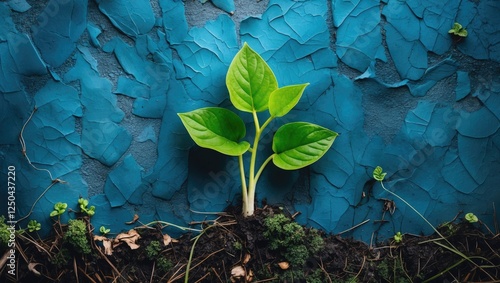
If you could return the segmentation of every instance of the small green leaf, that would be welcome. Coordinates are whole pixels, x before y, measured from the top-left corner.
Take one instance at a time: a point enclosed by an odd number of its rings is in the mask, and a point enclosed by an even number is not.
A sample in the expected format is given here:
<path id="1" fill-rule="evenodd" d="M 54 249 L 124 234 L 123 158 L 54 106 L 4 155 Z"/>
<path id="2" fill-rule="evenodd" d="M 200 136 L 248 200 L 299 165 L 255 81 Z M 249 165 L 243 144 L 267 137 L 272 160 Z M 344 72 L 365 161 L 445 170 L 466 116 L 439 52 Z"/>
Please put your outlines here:
<path id="1" fill-rule="evenodd" d="M 245 141 L 239 142 L 246 134 L 245 124 L 241 118 L 231 111 L 223 108 L 215 107 L 208 107 L 195 110 L 185 113 L 178 113 L 179 117 L 193 140 L 201 147 L 212 149 L 224 154 L 232 156 L 239 156 L 246 152 L 251 145 Z"/>
<path id="2" fill-rule="evenodd" d="M 395 242 L 398 243 L 402 242 L 403 238 L 403 236 L 401 232 L 397 232 L 394 236 L 394 238 L 393 236 Z"/>
<path id="3" fill-rule="evenodd" d="M 105 235 L 109 233 L 110 231 L 110 229 L 108 229 L 104 226 L 101 226 L 99 230 L 101 234 L 104 234 Z"/>
<path id="4" fill-rule="evenodd" d="M 387 173 L 384 173 L 382 167 L 378 166 L 374 169 L 373 174 L 373 178 L 378 181 L 382 182 L 384 179 Z"/>
<path id="5" fill-rule="evenodd" d="M 54 210 L 54 212 L 53 210 L 50 214 L 50 217 L 54 217 L 60 215 L 59 211 Z"/>
<path id="6" fill-rule="evenodd" d="M 232 104 L 238 109 L 245 112 L 260 112 L 268 109 L 269 96 L 274 90 L 278 88 L 278 84 L 275 75 L 263 58 L 253 50 L 252 50 L 246 42 L 242 48 L 233 59 L 229 67 L 226 77 L 226 83 Z"/>
<path id="7" fill-rule="evenodd" d="M 470 223 L 474 223 L 479 221 L 478 217 L 473 213 L 468 213 L 465 215 L 465 219 Z"/>
<path id="8" fill-rule="evenodd" d="M 373 178 L 378 181 L 381 182 L 382 182 L 387 174 L 388 173 L 384 173 L 382 167 L 378 166 L 373 170 Z"/>
<path id="9" fill-rule="evenodd" d="M 466 29 L 462 29 L 456 34 L 459 36 L 463 37 L 467 37 L 468 33 Z"/>
<path id="10" fill-rule="evenodd" d="M 275 134 L 272 147 L 274 152 L 273 161 L 276 166 L 285 170 L 293 170 L 302 168 L 315 162 L 323 156 L 331 146 L 338 134 L 330 130 L 317 125 L 305 122 L 294 122 L 283 125 L 279 128 Z"/>
<path id="11" fill-rule="evenodd" d="M 309 85 L 307 82 L 306 84 L 286 86 L 275 90 L 270 94 L 269 103 L 269 111 L 272 117 L 281 117 L 287 114 L 291 110 L 293 109 L 300 99 L 305 89 Z"/>

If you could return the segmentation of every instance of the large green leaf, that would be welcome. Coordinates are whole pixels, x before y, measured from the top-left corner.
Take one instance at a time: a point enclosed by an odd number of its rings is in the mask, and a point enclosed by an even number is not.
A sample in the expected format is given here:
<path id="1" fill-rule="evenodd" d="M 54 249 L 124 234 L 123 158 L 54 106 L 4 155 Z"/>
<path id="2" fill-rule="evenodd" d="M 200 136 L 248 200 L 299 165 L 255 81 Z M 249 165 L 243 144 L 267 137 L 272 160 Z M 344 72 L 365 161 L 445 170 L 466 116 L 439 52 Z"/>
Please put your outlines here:
<path id="1" fill-rule="evenodd" d="M 326 128 L 313 124 L 305 122 L 294 122 L 283 125 L 279 128 L 275 134 L 272 147 L 275 154 L 273 158 L 274 164 L 278 167 L 287 170 L 293 170 L 302 168 L 311 164 L 317 161 L 326 153 L 333 143 L 338 134 Z"/>
<path id="2" fill-rule="evenodd" d="M 236 55 L 230 65 L 226 78 L 226 84 L 228 88 L 232 104 L 238 109 L 245 112 L 260 112 L 268 109 L 269 96 L 271 92 L 278 88 L 278 83 L 274 74 L 266 62 L 262 58 L 262 57 L 253 50 L 245 43 L 242 49 Z"/>
<path id="3" fill-rule="evenodd" d="M 287 114 L 291 110 L 293 109 L 300 99 L 305 89 L 309 85 L 307 82 L 306 84 L 285 86 L 277 89 L 270 94 L 269 103 L 269 111 L 272 117 L 281 117 Z"/>
<path id="4" fill-rule="evenodd" d="M 246 135 L 246 130 L 245 125 L 241 118 L 231 111 L 223 108 L 213 107 L 199 109 L 184 113 L 178 113 L 179 117 L 193 140 L 201 147 L 212 149 L 227 155 L 234 156 L 239 156 L 246 152 L 251 145 L 246 141 L 238 142 Z"/>

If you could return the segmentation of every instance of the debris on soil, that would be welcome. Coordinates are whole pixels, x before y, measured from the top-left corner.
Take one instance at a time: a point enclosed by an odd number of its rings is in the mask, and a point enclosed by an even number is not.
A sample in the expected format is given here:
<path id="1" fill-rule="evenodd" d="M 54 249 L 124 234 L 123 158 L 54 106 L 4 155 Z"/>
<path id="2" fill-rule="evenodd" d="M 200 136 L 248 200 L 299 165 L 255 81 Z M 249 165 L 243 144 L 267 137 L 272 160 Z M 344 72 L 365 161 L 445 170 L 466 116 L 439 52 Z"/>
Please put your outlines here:
<path id="1" fill-rule="evenodd" d="M 80 252 L 63 240 L 69 226 L 55 222 L 53 236 L 42 241 L 26 231 L 16 236 L 17 262 L 15 277 L 7 273 L 5 263 L 0 259 L 0 282 L 6 282 L 319 282 L 500 282 L 500 235 L 498 231 L 481 232 L 480 226 L 464 221 L 447 223 L 437 228 L 446 239 L 438 235 L 422 236 L 404 234 L 400 243 L 393 240 L 375 245 L 324 233 L 315 229 L 303 227 L 295 223 L 292 216 L 278 208 L 267 206 L 257 210 L 254 216 L 246 218 L 240 215 L 240 208 L 230 207 L 215 220 L 204 223 L 202 233 L 186 233 L 177 240 L 162 232 L 162 227 L 138 226 L 113 238 L 93 235 L 93 228 L 85 217 L 88 232 L 87 239 L 92 252 L 88 254 Z M 9 252 L 0 251 L 6 257 Z M 190 278 L 185 281 L 186 272 Z"/>

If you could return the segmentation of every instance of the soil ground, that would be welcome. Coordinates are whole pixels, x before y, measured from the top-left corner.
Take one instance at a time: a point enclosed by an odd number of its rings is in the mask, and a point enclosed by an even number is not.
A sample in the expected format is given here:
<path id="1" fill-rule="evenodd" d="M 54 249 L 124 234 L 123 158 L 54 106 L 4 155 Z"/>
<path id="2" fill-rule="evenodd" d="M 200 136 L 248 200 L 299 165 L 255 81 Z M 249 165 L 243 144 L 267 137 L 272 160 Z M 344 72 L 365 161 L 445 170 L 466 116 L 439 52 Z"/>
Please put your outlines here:
<path id="1" fill-rule="evenodd" d="M 296 225 L 301 228 L 291 233 L 303 232 L 301 237 L 311 239 L 310 235 L 320 235 L 324 242 L 318 252 L 308 254 L 304 264 L 299 266 L 292 264 L 300 254 L 293 254 L 288 246 L 272 247 L 272 242 L 278 240 L 286 244 L 289 239 L 279 239 L 279 237 L 294 237 L 287 234 L 270 235 L 266 219 L 284 213 L 288 222 L 293 223 L 293 216 L 275 207 L 265 206 L 250 217 L 241 217 L 240 208 L 230 207 L 215 220 L 197 224 L 203 227 L 203 233 L 187 233 L 177 239 L 171 239 L 163 234 L 160 226 L 140 226 L 139 220 L 135 229 L 141 237 L 132 236 L 120 239 L 121 243 L 113 246 L 112 254 L 107 256 L 101 241 L 95 240 L 94 236 L 99 235 L 99 231 L 89 232 L 93 229 L 84 217 L 88 229 L 86 237 L 91 248 L 91 253 L 83 254 L 67 243 L 64 236 L 68 226 L 55 222 L 53 236 L 43 240 L 36 240 L 36 234 L 25 232 L 17 236 L 18 257 L 15 277 L 10 276 L 5 265 L 1 265 L 0 282 L 496 282 L 500 282 L 500 237 L 498 231 L 483 231 L 480 223 L 469 223 L 459 219 L 437 228 L 446 241 L 437 234 L 428 236 L 404 235 L 402 242 L 391 241 L 384 243 L 368 244 Z M 302 243 L 307 247 L 314 245 L 308 240 Z M 189 280 L 184 281 L 188 269 Z"/>

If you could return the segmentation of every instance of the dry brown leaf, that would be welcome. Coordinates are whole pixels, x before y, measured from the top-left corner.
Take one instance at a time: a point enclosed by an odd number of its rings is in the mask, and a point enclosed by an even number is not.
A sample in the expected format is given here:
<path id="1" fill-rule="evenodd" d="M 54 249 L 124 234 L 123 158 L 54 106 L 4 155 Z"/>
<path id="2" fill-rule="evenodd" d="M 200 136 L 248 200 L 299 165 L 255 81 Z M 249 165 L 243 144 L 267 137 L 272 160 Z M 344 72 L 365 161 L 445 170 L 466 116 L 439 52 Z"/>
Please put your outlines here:
<path id="1" fill-rule="evenodd" d="M 132 229 L 126 233 L 122 233 L 118 235 L 117 236 L 115 239 L 115 243 L 124 242 L 132 249 L 136 249 L 140 247 L 136 242 L 140 237 L 139 233 L 136 230 Z"/>
<path id="2" fill-rule="evenodd" d="M 124 222 L 128 225 L 129 225 L 133 224 L 139 220 L 139 216 L 136 214 L 135 214 L 132 221 L 126 222 Z"/>
<path id="3" fill-rule="evenodd" d="M 239 279 L 246 277 L 246 272 L 244 268 L 242 266 L 238 265 L 238 266 L 233 267 L 231 271 L 231 282 L 235 282 L 239 281 Z"/>
<path id="4" fill-rule="evenodd" d="M 42 264 L 38 263 L 29 263 L 28 266 L 29 271 L 33 272 L 35 275 L 40 276 L 41 274 L 35 267 Z"/>
<path id="5" fill-rule="evenodd" d="M 94 240 L 97 241 L 101 241 L 103 245 L 105 250 L 104 253 L 107 255 L 112 255 L 113 253 L 113 246 L 112 239 L 110 239 L 104 236 L 94 235 Z"/>
<path id="6" fill-rule="evenodd" d="M 284 270 L 288 269 L 289 267 L 289 263 L 287 262 L 279 262 L 278 264 L 281 269 Z"/>
<path id="7" fill-rule="evenodd" d="M 246 278 L 246 282 L 252 282 L 253 280 L 253 278 L 254 274 L 252 270 L 249 270 L 248 274 Z"/>
<path id="8" fill-rule="evenodd" d="M 166 247 L 167 246 L 171 243 L 173 243 L 171 242 L 177 243 L 178 241 L 174 239 L 171 239 L 173 238 L 169 236 L 171 235 L 166 234 L 164 235 L 163 236 L 163 243 Z"/>
<path id="9" fill-rule="evenodd" d="M 243 264 L 247 264 L 250 260 L 251 259 L 251 255 L 248 253 L 246 253 L 244 258 L 243 260 Z"/>

